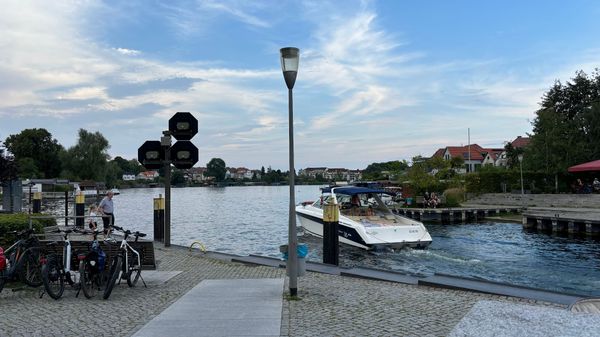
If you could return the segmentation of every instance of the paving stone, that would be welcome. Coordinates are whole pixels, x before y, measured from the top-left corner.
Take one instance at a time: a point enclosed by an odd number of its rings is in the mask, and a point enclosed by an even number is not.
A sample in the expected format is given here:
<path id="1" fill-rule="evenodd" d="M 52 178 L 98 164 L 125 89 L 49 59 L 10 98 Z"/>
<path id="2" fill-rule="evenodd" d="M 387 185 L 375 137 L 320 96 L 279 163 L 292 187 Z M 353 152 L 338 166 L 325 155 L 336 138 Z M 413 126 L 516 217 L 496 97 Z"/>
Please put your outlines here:
<path id="1" fill-rule="evenodd" d="M 511 303 L 527 303 L 534 306 L 561 308 L 566 307 L 532 301 L 461 291 L 346 277 L 308 272 L 305 276 L 299 278 L 299 300 L 289 300 L 284 296 L 280 336 L 446 336 L 479 300 L 484 300 Z M 227 262 L 196 253 L 191 254 L 184 248 L 173 246 L 169 248 L 156 248 L 156 257 L 160 262 L 157 269 L 161 272 L 179 272 L 165 282 L 157 282 L 145 289 L 141 284 L 130 289 L 125 282 L 115 287 L 109 301 L 98 298 L 88 300 L 82 294 L 75 299 L 76 291 L 67 287 L 63 296 L 58 302 L 46 295 L 40 300 L 38 289 L 27 288 L 23 291 L 15 292 L 5 289 L 0 295 L 0 336 L 129 336 L 133 334 L 201 281 L 209 279 L 240 279 L 285 278 L 284 269 Z"/>

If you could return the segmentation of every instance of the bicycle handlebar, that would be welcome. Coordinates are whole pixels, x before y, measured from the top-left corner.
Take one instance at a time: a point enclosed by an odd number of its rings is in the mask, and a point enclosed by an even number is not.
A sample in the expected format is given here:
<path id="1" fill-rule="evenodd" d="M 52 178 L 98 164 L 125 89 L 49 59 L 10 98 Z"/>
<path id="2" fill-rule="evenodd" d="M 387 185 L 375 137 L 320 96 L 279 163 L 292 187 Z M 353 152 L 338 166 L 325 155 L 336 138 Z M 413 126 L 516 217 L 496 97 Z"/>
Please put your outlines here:
<path id="1" fill-rule="evenodd" d="M 132 232 L 129 230 L 125 230 L 124 228 L 117 226 L 113 225 L 112 228 L 122 232 L 127 235 L 133 235 L 137 237 L 145 237 L 147 234 L 139 232 L 140 231 Z"/>

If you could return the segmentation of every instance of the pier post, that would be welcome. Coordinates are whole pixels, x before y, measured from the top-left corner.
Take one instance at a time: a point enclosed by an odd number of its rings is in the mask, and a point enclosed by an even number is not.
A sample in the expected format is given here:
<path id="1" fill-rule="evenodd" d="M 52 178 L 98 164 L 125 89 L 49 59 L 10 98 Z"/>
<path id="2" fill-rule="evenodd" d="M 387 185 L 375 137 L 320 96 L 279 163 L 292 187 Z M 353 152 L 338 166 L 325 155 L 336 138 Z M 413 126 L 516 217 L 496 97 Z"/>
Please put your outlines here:
<path id="1" fill-rule="evenodd" d="M 467 217 L 466 212 L 467 211 L 462 211 L 461 214 L 461 218 L 462 222 L 466 222 Z"/>
<path id="2" fill-rule="evenodd" d="M 68 220 L 69 210 L 69 192 L 67 191 L 64 192 L 65 200 L 65 226 L 68 226 L 69 218 Z"/>
<path id="3" fill-rule="evenodd" d="M 577 233 L 578 231 L 574 221 L 569 221 L 568 224 L 568 233 L 573 234 Z"/>
<path id="4" fill-rule="evenodd" d="M 85 201 L 85 195 L 81 193 L 80 193 L 75 196 L 75 226 L 82 228 L 84 227 Z"/>
<path id="5" fill-rule="evenodd" d="M 164 242 L 165 215 L 165 200 L 162 196 L 162 194 L 159 194 L 159 197 L 153 199 L 154 207 L 154 241 Z"/>
<path id="6" fill-rule="evenodd" d="M 595 231 L 594 230 L 594 224 L 593 226 L 592 222 L 586 221 L 585 223 L 586 235 L 594 235 L 599 234 Z"/>
<path id="7" fill-rule="evenodd" d="M 537 219 L 537 224 L 536 228 L 538 231 L 542 231 L 543 229 L 543 220 L 541 219 Z"/>
<path id="8" fill-rule="evenodd" d="M 560 228 L 559 225 L 558 220 L 552 220 L 552 232 L 555 233 L 560 232 Z"/>
<path id="9" fill-rule="evenodd" d="M 41 206 L 42 196 L 42 192 L 34 192 L 33 195 L 33 199 L 32 203 L 33 213 L 41 213 Z"/>
<path id="10" fill-rule="evenodd" d="M 332 202 L 329 202 L 324 205 L 323 216 L 323 263 L 339 266 L 339 236 L 338 232 L 339 224 L 339 210 L 336 203 Z"/>

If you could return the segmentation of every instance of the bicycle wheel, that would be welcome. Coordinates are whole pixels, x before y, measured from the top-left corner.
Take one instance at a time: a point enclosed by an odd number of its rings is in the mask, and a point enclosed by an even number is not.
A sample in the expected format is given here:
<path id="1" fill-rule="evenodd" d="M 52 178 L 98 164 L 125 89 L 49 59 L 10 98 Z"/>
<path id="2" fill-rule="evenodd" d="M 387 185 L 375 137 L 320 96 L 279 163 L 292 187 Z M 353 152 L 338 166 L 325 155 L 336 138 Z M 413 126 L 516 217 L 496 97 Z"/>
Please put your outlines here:
<path id="1" fill-rule="evenodd" d="M 122 263 L 122 257 L 119 255 L 113 259 L 110 270 L 109 275 L 109 279 L 106 285 L 103 296 L 103 299 L 108 299 L 115 285 L 120 273 L 121 273 Z"/>
<path id="2" fill-rule="evenodd" d="M 41 272 L 41 267 L 39 259 L 39 253 L 33 252 L 32 250 L 28 250 L 21 259 L 19 269 L 19 276 L 20 280 L 29 286 L 34 287 L 40 287 L 43 283 Z"/>
<path id="3" fill-rule="evenodd" d="M 97 273 L 93 272 L 89 262 L 81 261 L 79 266 L 80 278 L 81 287 L 86 298 L 90 299 L 91 298 L 96 296 L 99 290 L 100 285 L 99 285 Z"/>
<path id="4" fill-rule="evenodd" d="M 127 283 L 129 287 L 134 287 L 139 279 L 140 277 L 141 271 L 141 267 L 138 265 L 134 265 L 128 273 L 127 278 Z"/>
<path id="5" fill-rule="evenodd" d="M 0 293 L 1 293 L 4 287 L 6 281 L 6 277 L 5 275 L 6 271 L 5 270 L 1 270 L 0 273 Z"/>
<path id="6" fill-rule="evenodd" d="M 45 289 L 49 296 L 56 300 L 60 299 L 63 293 L 65 288 L 62 269 L 56 257 L 48 259 L 47 263 L 42 267 L 42 278 Z"/>

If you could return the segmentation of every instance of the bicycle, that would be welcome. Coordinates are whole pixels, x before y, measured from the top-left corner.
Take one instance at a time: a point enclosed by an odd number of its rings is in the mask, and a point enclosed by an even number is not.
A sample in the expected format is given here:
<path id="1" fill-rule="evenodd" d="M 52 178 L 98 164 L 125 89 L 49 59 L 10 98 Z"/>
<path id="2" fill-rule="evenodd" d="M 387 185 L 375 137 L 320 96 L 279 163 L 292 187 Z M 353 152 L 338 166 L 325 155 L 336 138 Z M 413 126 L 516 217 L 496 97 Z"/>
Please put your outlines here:
<path id="1" fill-rule="evenodd" d="M 10 247 L 4 252 L 0 247 L 0 292 L 2 291 L 6 282 L 10 280 L 17 279 L 32 287 L 38 287 L 42 285 L 40 262 L 40 244 L 38 239 L 34 235 L 34 229 L 26 229 L 26 230 L 10 232 L 10 234 L 15 234 L 19 239 Z"/>
<path id="2" fill-rule="evenodd" d="M 127 238 L 131 235 L 135 236 L 135 242 L 137 242 L 140 237 L 144 237 L 147 235 L 138 231 L 134 232 L 113 225 L 112 228 L 124 233 L 119 249 L 119 253 L 113 258 L 109 273 L 109 277 L 103 296 L 104 299 L 108 299 L 120 274 L 122 279 L 126 279 L 129 287 L 134 287 L 140 278 L 146 288 L 147 286 L 141 275 L 141 261 L 139 252 L 132 248 L 127 241 Z M 129 260 L 128 251 L 131 251 L 135 257 L 133 265 L 130 265 Z"/>
<path id="3" fill-rule="evenodd" d="M 106 254 L 103 252 L 97 239 L 97 235 L 102 231 L 99 230 L 95 230 L 92 232 L 93 236 L 93 241 L 89 252 L 87 253 L 78 254 L 80 279 L 80 290 L 83 290 L 84 296 L 89 299 L 96 296 L 102 284 L 103 284 Z M 79 294 L 79 290 L 76 295 L 76 298 Z"/>
<path id="4" fill-rule="evenodd" d="M 50 254 L 47 259 L 43 259 L 42 276 L 45 292 L 47 292 L 49 296 L 56 300 L 60 299 L 65 289 L 65 281 L 72 286 L 77 286 L 78 282 L 75 282 L 75 272 L 71 270 L 71 255 L 72 257 L 71 244 L 69 238 L 69 234 L 73 232 L 79 232 L 75 229 L 68 229 L 64 230 L 56 230 L 55 233 L 63 233 L 63 248 L 62 261 L 57 254 Z M 59 241 L 55 241 L 47 245 L 50 246 L 57 245 Z M 43 291 L 40 296 L 40 299 L 43 295 Z"/>

